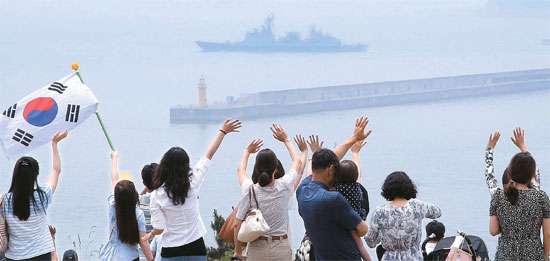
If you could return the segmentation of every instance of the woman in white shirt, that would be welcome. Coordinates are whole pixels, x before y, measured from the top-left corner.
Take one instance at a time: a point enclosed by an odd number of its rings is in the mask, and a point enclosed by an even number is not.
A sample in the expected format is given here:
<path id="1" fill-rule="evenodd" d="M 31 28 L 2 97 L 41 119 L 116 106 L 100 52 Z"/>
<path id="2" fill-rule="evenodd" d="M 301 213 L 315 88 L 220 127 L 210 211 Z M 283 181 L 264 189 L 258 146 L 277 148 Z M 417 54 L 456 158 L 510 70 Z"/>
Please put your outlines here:
<path id="1" fill-rule="evenodd" d="M 292 252 L 288 237 L 288 218 L 289 201 L 295 187 L 294 185 L 298 177 L 297 169 L 301 167 L 301 160 L 286 133 L 280 125 L 274 125 L 271 129 L 275 138 L 284 143 L 290 153 L 292 160 L 292 165 L 290 170 L 281 178 L 275 179 L 278 167 L 278 160 L 275 154 L 269 149 L 264 149 L 258 152 L 256 159 L 252 176 L 252 182 L 255 184 L 250 184 L 239 203 L 234 231 L 235 237 L 234 242 L 237 242 L 237 236 L 241 226 L 242 222 L 245 218 L 248 211 L 252 208 L 258 208 L 261 212 L 270 228 L 268 232 L 249 244 L 247 260 L 292 260 Z M 246 167 L 249 155 L 259 150 L 262 144 L 261 140 L 254 142 L 246 149 L 238 169 L 239 177 L 249 177 L 246 173 Z M 234 257 L 244 261 L 240 244 L 236 244 Z M 250 190 L 254 191 L 254 197 L 258 200 L 251 200 L 249 196 Z M 242 183 L 245 183 L 246 179 Z"/>
<path id="2" fill-rule="evenodd" d="M 55 251 L 53 240 L 48 227 L 46 211 L 52 200 L 53 193 L 55 192 L 61 170 L 61 166 L 57 143 L 67 136 L 68 132 L 66 131 L 62 133 L 58 132 L 52 137 L 52 156 L 53 158 L 52 171 L 45 185 L 39 186 L 37 182 L 37 177 L 39 174 L 39 167 L 38 163 L 34 158 L 28 157 L 22 157 L 16 162 L 9 192 L 3 195 L 4 208 L 0 209 L 1 215 L 5 215 L 8 229 L 8 234 L 9 240 L 8 249 L 5 255 L 8 260 L 51 260 L 51 253 Z"/>
<path id="3" fill-rule="evenodd" d="M 208 149 L 206 153 L 199 161 L 191 171 L 189 163 L 189 157 L 184 149 L 177 147 L 173 147 L 166 152 L 161 160 L 153 179 L 154 185 L 150 200 L 151 215 L 153 230 L 144 238 L 149 239 L 162 233 L 162 246 L 160 253 L 162 260 L 206 260 L 206 248 L 202 237 L 207 232 L 200 215 L 198 203 L 200 186 L 210 165 L 210 161 L 217 150 L 226 134 L 238 131 L 242 124 L 237 120 L 226 120 L 220 129 L 218 134 Z"/>

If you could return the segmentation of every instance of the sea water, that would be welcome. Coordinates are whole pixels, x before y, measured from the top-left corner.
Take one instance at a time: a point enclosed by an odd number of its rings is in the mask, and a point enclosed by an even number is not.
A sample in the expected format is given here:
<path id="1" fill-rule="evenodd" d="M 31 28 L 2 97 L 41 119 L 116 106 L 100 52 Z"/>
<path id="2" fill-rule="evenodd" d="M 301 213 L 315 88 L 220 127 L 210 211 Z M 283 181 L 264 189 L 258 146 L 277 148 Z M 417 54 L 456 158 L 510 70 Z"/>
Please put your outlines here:
<path id="1" fill-rule="evenodd" d="M 131 172 L 139 190 L 143 189 L 139 172 L 144 164 L 158 161 L 171 146 L 181 146 L 189 153 L 192 163 L 197 162 L 217 133 L 221 123 L 170 125 L 169 107 L 176 104 L 196 104 L 198 100 L 197 82 L 202 74 L 206 78 L 208 102 L 260 91 L 289 89 L 543 68 L 550 67 L 550 49 L 540 44 L 540 39 L 548 37 L 547 16 L 516 16 L 502 17 L 482 14 L 485 7 L 470 4 L 464 9 L 462 0 L 452 9 L 439 5 L 402 7 L 400 2 L 388 9 L 385 5 L 357 3 L 335 6 L 327 1 L 314 6 L 306 3 L 227 5 L 214 3 L 165 1 L 152 3 L 136 1 L 91 3 L 64 1 L 57 3 L 35 1 L 31 3 L 4 3 L 0 8 L 0 111 L 35 90 L 70 73 L 70 63 L 79 62 L 82 78 L 100 100 L 99 109 L 114 145 L 120 156 L 120 171 Z M 371 214 L 377 205 L 388 204 L 380 195 L 382 182 L 389 173 L 399 170 L 407 172 L 419 188 L 418 198 L 440 205 L 443 215 L 439 220 L 446 225 L 446 236 L 454 236 L 457 229 L 484 239 L 493 257 L 498 239 L 489 235 L 489 195 L 484 176 L 484 152 L 490 132 L 499 131 L 503 134 L 495 150 L 495 174 L 498 180 L 510 159 L 518 150 L 509 139 L 515 126 L 525 127 L 527 145 L 538 162 L 543 190 L 550 190 L 549 168 L 550 150 L 550 94 L 546 91 L 330 112 L 244 121 L 241 132 L 228 134 L 215 156 L 200 192 L 200 211 L 208 232 L 205 236 L 207 246 L 215 246 L 214 234 L 209 225 L 213 218 L 213 209 L 226 217 L 240 199 L 236 170 L 243 151 L 252 139 L 264 138 L 264 147 L 273 149 L 288 170 L 291 161 L 284 146 L 272 138 L 268 127 L 273 123 L 281 124 L 291 136 L 318 134 L 329 149 L 352 135 L 355 118 L 366 114 L 371 121 L 368 128 L 374 130 L 361 153 L 362 182 L 369 192 Z M 96 118 L 91 117 L 59 144 L 62 168 L 59 184 L 48 212 L 48 222 L 57 227 L 57 245 L 59 252 L 75 247 L 83 257 L 106 242 L 109 234 L 107 197 L 110 193 L 110 150 Z M 370 44 L 368 52 L 345 54 L 275 54 L 201 53 L 193 40 L 238 41 L 244 37 L 244 32 L 260 24 L 268 12 L 275 12 L 275 33 L 281 35 L 287 30 L 306 30 L 308 24 L 314 23 L 348 43 L 361 42 Z M 45 145 L 29 153 L 40 162 L 39 184 L 45 183 L 51 170 L 51 147 Z M 305 232 L 295 201 L 289 213 L 295 250 Z M 0 156 L 0 191 L 8 191 L 14 163 Z M 254 161 L 252 156 L 249 162 L 249 171 Z"/>

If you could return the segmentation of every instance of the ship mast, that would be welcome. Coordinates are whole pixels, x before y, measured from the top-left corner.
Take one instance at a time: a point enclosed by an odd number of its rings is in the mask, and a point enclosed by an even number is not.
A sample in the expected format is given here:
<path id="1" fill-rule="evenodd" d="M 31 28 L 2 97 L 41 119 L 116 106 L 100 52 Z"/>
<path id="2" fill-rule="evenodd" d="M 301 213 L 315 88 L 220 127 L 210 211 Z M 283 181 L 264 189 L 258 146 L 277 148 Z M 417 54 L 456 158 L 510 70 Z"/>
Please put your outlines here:
<path id="1" fill-rule="evenodd" d="M 199 94 L 199 107 L 207 107 L 206 90 L 206 86 L 204 76 L 201 76 L 198 86 Z"/>

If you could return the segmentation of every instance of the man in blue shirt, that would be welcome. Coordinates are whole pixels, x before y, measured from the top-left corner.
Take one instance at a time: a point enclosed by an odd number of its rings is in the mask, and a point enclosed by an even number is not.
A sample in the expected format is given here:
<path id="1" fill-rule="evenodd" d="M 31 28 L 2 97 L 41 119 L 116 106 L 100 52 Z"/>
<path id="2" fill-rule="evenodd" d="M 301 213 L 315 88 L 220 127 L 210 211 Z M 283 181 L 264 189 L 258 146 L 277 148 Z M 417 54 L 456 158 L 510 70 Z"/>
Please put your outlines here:
<path id="1" fill-rule="evenodd" d="M 353 209 L 346 199 L 339 192 L 328 190 L 334 182 L 334 172 L 340 161 L 352 145 L 358 141 L 363 140 L 370 135 L 371 131 L 364 132 L 368 120 L 365 116 L 356 121 L 354 133 L 351 137 L 333 151 L 326 149 L 321 149 L 315 152 L 312 157 L 312 168 L 313 174 L 302 181 L 296 192 L 299 213 L 303 219 L 307 234 L 315 248 L 315 256 L 317 260 L 361 260 L 361 255 L 353 238 L 350 231 L 355 229 L 360 236 L 364 236 L 367 232 L 367 225 Z"/>

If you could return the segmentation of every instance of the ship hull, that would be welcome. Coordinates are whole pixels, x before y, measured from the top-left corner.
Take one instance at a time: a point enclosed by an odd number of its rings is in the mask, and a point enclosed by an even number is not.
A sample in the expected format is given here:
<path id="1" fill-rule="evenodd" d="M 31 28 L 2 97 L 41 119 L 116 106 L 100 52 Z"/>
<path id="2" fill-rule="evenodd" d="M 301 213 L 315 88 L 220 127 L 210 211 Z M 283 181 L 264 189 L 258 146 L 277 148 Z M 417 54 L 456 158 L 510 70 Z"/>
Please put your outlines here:
<path id="1" fill-rule="evenodd" d="M 218 43 L 197 41 L 196 44 L 201 48 L 203 52 L 239 52 L 262 53 L 331 53 L 354 52 L 362 52 L 366 51 L 368 46 L 360 44 L 356 45 L 310 45 L 304 44 L 300 45 L 286 44 L 269 44 L 259 45 L 235 43 Z"/>
<path id="2" fill-rule="evenodd" d="M 353 109 L 370 107 L 396 105 L 400 104 L 435 101 L 514 93 L 550 90 L 550 70 L 536 70 L 536 75 L 523 72 L 499 73 L 498 79 L 517 79 L 506 82 L 494 82 L 458 87 L 451 85 L 459 81 L 472 83 L 485 78 L 483 75 L 448 77 L 437 79 L 430 79 L 380 83 L 351 86 L 322 87 L 323 90 L 308 89 L 270 92 L 268 95 L 274 98 L 285 95 L 279 98 L 284 99 L 291 95 L 300 96 L 289 92 L 300 92 L 305 93 L 309 96 L 313 96 L 318 92 L 323 92 L 322 97 L 327 97 L 330 91 L 342 94 L 347 91 L 352 93 L 342 98 L 331 98 L 327 100 L 288 103 L 284 102 L 249 106 L 214 107 L 208 108 L 194 108 L 172 107 L 170 111 L 170 123 L 175 124 L 217 122 L 227 118 L 252 119 L 287 116 L 293 116 L 301 114 Z M 411 88 L 415 83 L 421 86 L 430 81 L 435 86 L 439 86 L 436 90 L 431 87 L 426 85 L 420 89 Z M 378 92 L 374 90 L 375 95 L 361 96 L 354 94 L 367 90 L 371 91 L 378 87 Z"/>

